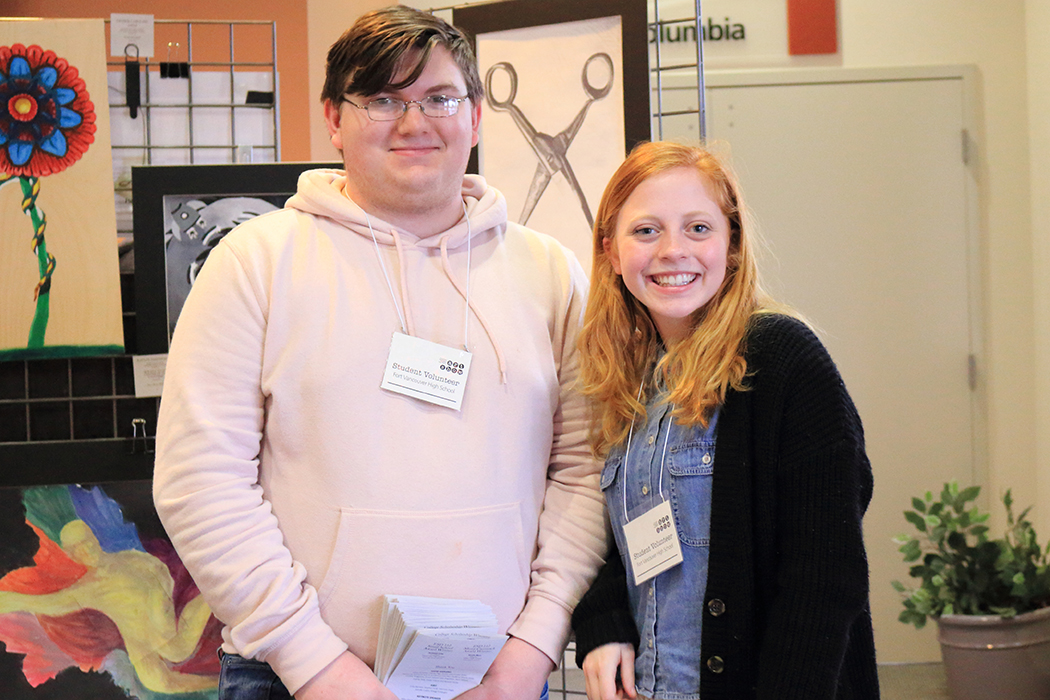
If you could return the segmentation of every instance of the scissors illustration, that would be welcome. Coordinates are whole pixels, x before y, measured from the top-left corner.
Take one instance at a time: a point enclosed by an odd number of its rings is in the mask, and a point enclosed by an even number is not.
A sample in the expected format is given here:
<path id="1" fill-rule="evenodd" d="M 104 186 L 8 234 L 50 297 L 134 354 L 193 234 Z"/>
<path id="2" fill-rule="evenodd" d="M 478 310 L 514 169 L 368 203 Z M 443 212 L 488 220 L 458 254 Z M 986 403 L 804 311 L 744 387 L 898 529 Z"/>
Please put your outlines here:
<path id="1" fill-rule="evenodd" d="M 584 194 L 567 156 L 567 151 L 583 123 L 588 110 L 592 103 L 608 95 L 613 85 L 613 62 L 608 54 L 601 52 L 592 55 L 585 61 L 582 73 L 582 86 L 589 97 L 575 118 L 563 131 L 554 136 L 538 132 L 521 110 L 514 103 L 517 87 L 517 74 L 512 64 L 507 62 L 496 63 L 487 70 L 485 81 L 486 100 L 492 110 L 509 112 L 517 126 L 540 160 L 528 192 L 519 222 L 524 226 L 553 176 L 560 172 L 576 192 L 589 225 L 593 226 L 593 218 Z M 501 102 L 493 97 L 491 84 L 494 73 L 498 70 L 506 71 L 510 82 L 509 96 Z M 598 88 L 591 84 L 588 77 L 588 69 L 594 61 L 600 61 L 607 66 L 609 73 L 608 83 Z"/>

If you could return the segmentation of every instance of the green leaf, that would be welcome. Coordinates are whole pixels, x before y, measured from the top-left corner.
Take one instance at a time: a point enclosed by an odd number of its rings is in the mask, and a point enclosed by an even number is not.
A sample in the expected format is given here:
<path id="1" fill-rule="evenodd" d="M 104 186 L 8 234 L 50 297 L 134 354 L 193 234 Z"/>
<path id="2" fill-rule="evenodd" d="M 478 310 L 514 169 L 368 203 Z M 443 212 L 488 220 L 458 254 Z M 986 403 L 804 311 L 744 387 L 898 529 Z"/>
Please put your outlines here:
<path id="1" fill-rule="evenodd" d="M 972 486 L 965 489 L 959 494 L 959 498 L 965 503 L 966 502 L 972 501 L 978 497 L 981 489 L 979 486 Z"/>
<path id="2" fill-rule="evenodd" d="M 904 511 L 904 516 L 906 520 L 914 525 L 919 531 L 926 532 L 926 520 L 920 515 L 913 511 Z"/>
<path id="3" fill-rule="evenodd" d="M 900 593 L 906 593 L 906 587 L 899 581 L 895 580 L 890 583 L 894 589 Z"/>
<path id="4" fill-rule="evenodd" d="M 917 629 L 921 629 L 926 624 L 926 615 L 915 611 L 906 609 L 901 612 L 898 617 L 898 620 L 906 624 L 913 624 Z"/>
<path id="5" fill-rule="evenodd" d="M 926 507 L 925 502 L 921 499 L 914 497 L 912 499 L 912 505 L 915 510 L 921 513 L 926 513 Z"/>

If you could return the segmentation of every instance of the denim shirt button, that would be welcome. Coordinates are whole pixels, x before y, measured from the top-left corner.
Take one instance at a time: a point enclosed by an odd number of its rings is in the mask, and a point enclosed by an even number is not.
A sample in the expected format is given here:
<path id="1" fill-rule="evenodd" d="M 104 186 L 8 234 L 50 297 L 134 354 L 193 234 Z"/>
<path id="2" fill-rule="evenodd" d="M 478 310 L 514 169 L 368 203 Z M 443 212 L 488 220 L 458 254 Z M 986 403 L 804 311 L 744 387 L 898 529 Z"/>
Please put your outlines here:
<path id="1" fill-rule="evenodd" d="M 725 667 L 723 659 L 718 656 L 712 656 L 708 658 L 706 665 L 710 671 L 717 674 L 723 672 Z"/>
<path id="2" fill-rule="evenodd" d="M 715 598 L 708 601 L 708 609 L 711 615 L 716 617 L 722 615 L 726 610 L 726 606 L 722 600 Z"/>

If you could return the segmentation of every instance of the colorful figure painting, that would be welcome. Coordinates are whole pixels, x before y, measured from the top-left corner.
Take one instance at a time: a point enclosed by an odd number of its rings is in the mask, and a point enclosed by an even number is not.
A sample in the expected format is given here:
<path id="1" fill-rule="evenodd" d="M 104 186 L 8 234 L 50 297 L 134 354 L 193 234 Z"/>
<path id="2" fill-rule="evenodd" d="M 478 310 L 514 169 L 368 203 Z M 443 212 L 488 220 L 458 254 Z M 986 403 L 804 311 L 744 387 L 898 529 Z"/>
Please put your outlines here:
<path id="1" fill-rule="evenodd" d="M 0 310 L 0 360 L 123 353 L 123 339 L 107 101 L 103 26 L 101 20 L 0 21 Z"/>
<path id="2" fill-rule="evenodd" d="M 91 486 L 66 485 L 0 489 L 0 640 L 6 653 L 0 654 L 0 684 L 6 700 L 62 699 L 215 700 L 217 693 L 221 625 L 215 620 L 163 532 L 152 506 L 150 481 L 134 481 Z"/>

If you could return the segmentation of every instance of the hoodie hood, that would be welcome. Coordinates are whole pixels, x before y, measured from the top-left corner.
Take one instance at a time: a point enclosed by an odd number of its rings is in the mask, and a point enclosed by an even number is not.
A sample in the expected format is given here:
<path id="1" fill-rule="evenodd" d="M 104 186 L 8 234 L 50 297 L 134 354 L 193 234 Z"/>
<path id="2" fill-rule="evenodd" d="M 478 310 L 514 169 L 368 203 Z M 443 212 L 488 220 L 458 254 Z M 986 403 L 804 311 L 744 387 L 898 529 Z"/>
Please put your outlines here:
<path id="1" fill-rule="evenodd" d="M 470 313 L 476 317 L 487 335 L 496 355 L 502 384 L 507 384 L 506 360 L 498 339 L 493 334 L 492 327 L 471 299 L 469 287 L 459 282 L 453 274 L 447 251 L 466 247 L 468 240 L 493 229 L 503 230 L 506 226 L 506 201 L 502 193 L 491 187 L 479 175 L 464 175 L 462 190 L 465 214 L 451 229 L 425 237 L 366 214 L 360 206 L 344 195 L 346 176 L 344 170 L 318 169 L 304 172 L 299 176 L 297 193 L 287 201 L 285 207 L 330 219 L 362 237 L 396 250 L 397 265 L 394 272 L 400 294 L 395 294 L 392 282 L 387 278 L 403 328 L 410 335 L 416 336 L 410 293 L 404 271 L 405 247 L 440 250 L 443 271 L 449 282 L 464 300 Z"/>
<path id="2" fill-rule="evenodd" d="M 421 237 L 415 232 L 395 226 L 371 214 L 367 220 L 363 209 L 343 194 L 346 178 L 345 171 L 332 169 L 317 169 L 304 172 L 299 176 L 297 193 L 288 200 L 285 206 L 307 213 L 332 219 L 352 231 L 371 240 L 371 234 L 368 224 L 369 219 L 377 242 L 382 245 L 395 246 L 395 231 L 402 244 L 426 248 L 440 248 L 442 239 L 447 238 L 446 245 L 450 251 L 465 246 L 468 236 L 477 236 L 495 227 L 505 228 L 507 207 L 505 197 L 497 190 L 488 186 L 483 177 L 469 174 L 464 176 L 462 193 L 469 224 L 464 216 L 450 229 L 428 236 Z"/>

